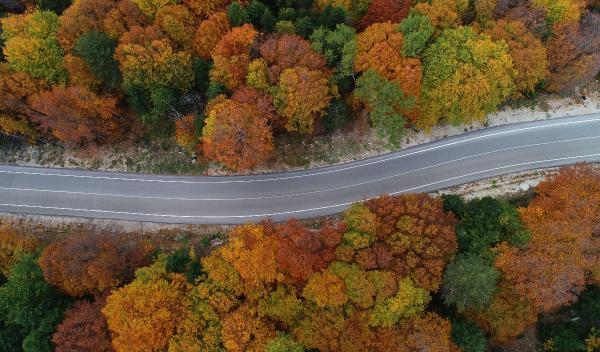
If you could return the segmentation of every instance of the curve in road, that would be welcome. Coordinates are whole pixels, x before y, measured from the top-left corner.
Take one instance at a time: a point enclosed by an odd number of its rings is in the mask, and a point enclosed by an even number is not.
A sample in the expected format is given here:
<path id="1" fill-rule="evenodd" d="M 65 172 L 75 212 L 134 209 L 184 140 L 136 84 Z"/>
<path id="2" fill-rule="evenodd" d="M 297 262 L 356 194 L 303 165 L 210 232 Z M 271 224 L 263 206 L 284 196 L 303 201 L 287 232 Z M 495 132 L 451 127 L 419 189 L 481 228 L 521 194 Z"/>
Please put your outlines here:
<path id="1" fill-rule="evenodd" d="M 307 218 L 338 213 L 354 202 L 384 194 L 396 194 L 410 192 L 428 192 L 498 175 L 539 168 L 551 167 L 579 162 L 600 162 L 600 114 L 580 116 L 500 126 L 460 135 L 377 157 L 351 163 L 309 170 L 274 174 L 220 177 L 185 177 L 86 171 L 82 170 L 0 166 L 0 211 L 21 213 L 118 219 L 175 223 L 241 223 L 269 218 L 277 221 L 292 217 Z"/>

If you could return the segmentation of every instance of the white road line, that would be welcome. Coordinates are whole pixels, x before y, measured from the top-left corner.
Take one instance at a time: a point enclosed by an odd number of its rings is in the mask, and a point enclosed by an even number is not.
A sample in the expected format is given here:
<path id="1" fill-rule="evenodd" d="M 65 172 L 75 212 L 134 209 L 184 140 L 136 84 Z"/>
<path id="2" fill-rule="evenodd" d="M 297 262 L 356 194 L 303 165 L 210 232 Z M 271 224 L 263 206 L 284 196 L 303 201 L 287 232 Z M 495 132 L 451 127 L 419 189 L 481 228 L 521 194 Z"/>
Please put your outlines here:
<path id="1" fill-rule="evenodd" d="M 411 152 L 405 153 L 401 151 L 391 153 L 396 155 L 376 160 L 361 162 L 355 165 L 349 165 L 329 170 L 290 176 L 286 176 L 270 178 L 248 179 L 234 179 L 240 176 L 228 176 L 232 179 L 221 181 L 193 181 L 177 180 L 149 179 L 121 177 L 81 175 L 37 172 L 19 171 L 0 170 L 0 173 L 36 175 L 96 179 L 103 179 L 125 181 L 154 182 L 163 183 L 202 184 L 252 183 L 257 182 L 276 181 L 290 179 L 301 178 L 339 172 L 372 165 L 404 157 L 442 148 L 449 146 L 500 135 L 507 134 L 529 130 L 584 123 L 600 121 L 600 118 L 592 118 L 584 120 L 554 123 L 527 127 L 504 131 L 489 133 L 474 137 L 467 138 L 452 142 L 444 143 L 434 146 Z M 260 175 L 248 175 L 244 177 L 260 177 Z"/>
<path id="2" fill-rule="evenodd" d="M 52 190 L 24 188 L 10 187 L 0 187 L 0 190 L 32 192 L 39 192 L 78 195 L 94 196 L 115 197 L 134 199 L 170 200 L 179 201 L 231 201 L 258 200 L 282 198 L 308 195 L 328 192 L 355 187 L 378 182 L 440 166 L 487 155 L 511 150 L 522 149 L 532 147 L 593 139 L 599 139 L 600 135 L 591 137 L 586 137 L 539 143 L 525 145 L 506 148 L 496 150 L 477 154 L 427 166 L 384 177 L 349 185 L 320 190 L 279 195 L 270 196 L 254 197 L 226 198 L 196 198 L 174 197 L 144 196 L 125 195 L 117 194 L 74 191 Z"/>
<path id="3" fill-rule="evenodd" d="M 4 203 L 0 203 L 0 206 L 13 207 L 74 211 L 83 212 L 129 215 L 153 217 L 174 218 L 220 219 L 233 218 L 263 218 L 284 215 L 296 214 L 328 209 L 345 207 L 355 202 L 344 203 L 326 206 L 291 211 L 262 214 L 238 215 L 185 215 L 163 214 L 142 213 L 92 209 L 85 209 L 62 207 L 54 207 Z M 483 170 L 454 177 L 402 190 L 390 193 L 392 195 L 414 191 L 414 190 L 453 180 L 484 173 L 519 166 L 538 164 L 548 162 L 565 160 L 569 160 L 600 156 L 600 154 L 593 154 L 542 160 L 515 164 Z"/>

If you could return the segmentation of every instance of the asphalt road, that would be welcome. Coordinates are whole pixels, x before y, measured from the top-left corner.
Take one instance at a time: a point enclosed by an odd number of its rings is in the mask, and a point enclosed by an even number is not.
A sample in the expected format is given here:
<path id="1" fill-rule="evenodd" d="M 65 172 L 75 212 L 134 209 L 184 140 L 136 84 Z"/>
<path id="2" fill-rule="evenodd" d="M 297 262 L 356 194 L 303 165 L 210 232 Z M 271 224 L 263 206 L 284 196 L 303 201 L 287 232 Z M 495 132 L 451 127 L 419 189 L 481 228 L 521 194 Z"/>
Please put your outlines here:
<path id="1" fill-rule="evenodd" d="M 307 218 L 340 212 L 353 202 L 387 193 L 428 192 L 498 175 L 527 170 L 583 162 L 600 161 L 600 114 L 580 116 L 501 126 L 445 139 L 374 158 L 348 164 L 296 172 L 230 177 L 185 177 L 86 171 L 82 170 L 0 166 L 0 212 L 121 219 L 175 223 L 240 223 L 256 221 L 269 217 L 276 221 L 292 217 Z"/>

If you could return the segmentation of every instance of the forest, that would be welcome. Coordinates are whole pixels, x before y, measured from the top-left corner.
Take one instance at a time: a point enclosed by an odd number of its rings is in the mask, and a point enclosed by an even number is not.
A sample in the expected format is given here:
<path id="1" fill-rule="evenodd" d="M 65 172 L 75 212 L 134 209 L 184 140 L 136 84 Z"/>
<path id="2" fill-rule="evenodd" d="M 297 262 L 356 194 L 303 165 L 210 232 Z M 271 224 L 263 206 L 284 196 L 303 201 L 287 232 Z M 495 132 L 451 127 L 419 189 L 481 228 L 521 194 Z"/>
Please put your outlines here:
<path id="1" fill-rule="evenodd" d="M 392 146 L 398 144 L 406 128 L 427 131 L 435 125 L 480 122 L 506 102 L 533 97 L 540 92 L 572 94 L 597 77 L 600 67 L 600 14 L 597 0 L 274 0 L 74 0 L 26 0 L 22 4 L 23 13 L 1 13 L 0 56 L 0 129 L 4 134 L 26 138 L 32 143 L 51 139 L 71 148 L 87 148 L 139 136 L 149 140 L 173 140 L 190 155 L 219 164 L 234 172 L 258 168 L 272 158 L 282 136 L 301 138 L 334 132 L 356 121 L 364 121 Z"/>
<path id="2" fill-rule="evenodd" d="M 433 197 L 426 194 L 384 196 L 353 205 L 338 218 L 306 225 L 294 219 L 284 223 L 265 222 L 234 227 L 229 231 L 226 242 L 201 256 L 197 247 L 184 244 L 168 251 L 152 241 L 114 234 L 99 235 L 91 233 L 46 240 L 4 225 L 0 232 L 0 351 L 46 352 L 223 351 L 299 352 L 306 351 L 423 351 L 442 352 L 527 351 L 594 352 L 600 348 L 600 170 L 581 165 L 561 169 L 559 173 L 539 184 L 533 195 L 509 199 L 477 198 L 466 201 L 458 196 Z"/>

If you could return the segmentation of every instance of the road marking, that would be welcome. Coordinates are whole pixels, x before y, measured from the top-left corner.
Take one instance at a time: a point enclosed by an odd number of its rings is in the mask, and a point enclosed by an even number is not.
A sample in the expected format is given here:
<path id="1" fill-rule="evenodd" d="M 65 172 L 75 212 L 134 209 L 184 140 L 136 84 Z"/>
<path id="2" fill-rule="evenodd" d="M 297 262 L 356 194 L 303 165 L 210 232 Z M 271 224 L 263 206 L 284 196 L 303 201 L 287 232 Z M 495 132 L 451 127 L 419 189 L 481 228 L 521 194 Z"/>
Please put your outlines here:
<path id="1" fill-rule="evenodd" d="M 246 218 L 264 218 L 276 216 L 304 213 L 327 209 L 338 208 L 345 207 L 356 202 L 348 202 L 344 203 L 291 211 L 261 214 L 239 215 L 185 215 L 163 214 L 142 213 L 119 211 L 92 209 L 86 209 L 62 207 L 41 206 L 20 204 L 0 203 L 0 206 L 42 209 L 60 210 L 84 212 L 141 216 L 164 218 L 183 218 L 214 219 L 224 219 L 231 218 L 235 219 Z M 538 164 L 547 162 L 577 159 L 600 156 L 600 154 L 592 154 L 543 160 L 520 163 L 474 172 L 410 188 L 390 193 L 392 195 L 409 192 L 422 188 L 466 177 L 493 171 L 519 166 Z M 377 197 L 367 198 L 370 199 Z"/>
<path id="2" fill-rule="evenodd" d="M 171 200 L 178 201 L 230 201 L 259 200 L 292 197 L 328 192 L 361 186 L 366 184 L 379 182 L 436 167 L 478 157 L 501 152 L 518 149 L 570 142 L 594 139 L 599 139 L 600 135 L 591 137 L 586 137 L 556 141 L 531 144 L 500 149 L 492 151 L 477 154 L 423 167 L 416 169 L 380 178 L 344 186 L 320 190 L 279 195 L 270 196 L 254 197 L 226 198 L 196 198 L 174 197 L 144 196 L 126 195 L 106 193 L 101 193 L 74 191 L 54 190 L 37 189 L 10 187 L 0 187 L 0 190 L 22 191 L 29 192 L 39 192 L 93 196 L 115 197 L 137 199 Z"/>
<path id="3" fill-rule="evenodd" d="M 522 131 L 568 125 L 600 121 L 600 118 L 592 118 L 584 120 L 554 123 L 526 127 L 504 131 L 488 133 L 482 131 L 482 135 L 458 140 L 410 152 L 407 152 L 413 148 L 418 148 L 418 146 L 390 153 L 395 155 L 381 159 L 362 162 L 360 161 L 348 163 L 353 165 L 348 165 L 339 167 L 329 170 L 290 176 L 286 176 L 270 178 L 252 179 L 248 180 L 244 179 L 235 179 L 242 177 L 259 177 L 262 175 L 230 176 L 224 178 L 231 178 L 223 181 L 194 181 L 132 178 L 124 177 L 100 176 L 82 175 L 21 171 L 0 170 L 0 173 L 51 176 L 96 179 L 101 179 L 125 181 L 153 182 L 162 183 L 202 184 L 252 183 L 257 182 L 275 181 L 307 177 L 339 172 L 380 163 L 441 148 L 485 138 Z M 460 138 L 459 134 L 456 138 Z M 208 176 L 203 177 L 208 178 Z"/>

